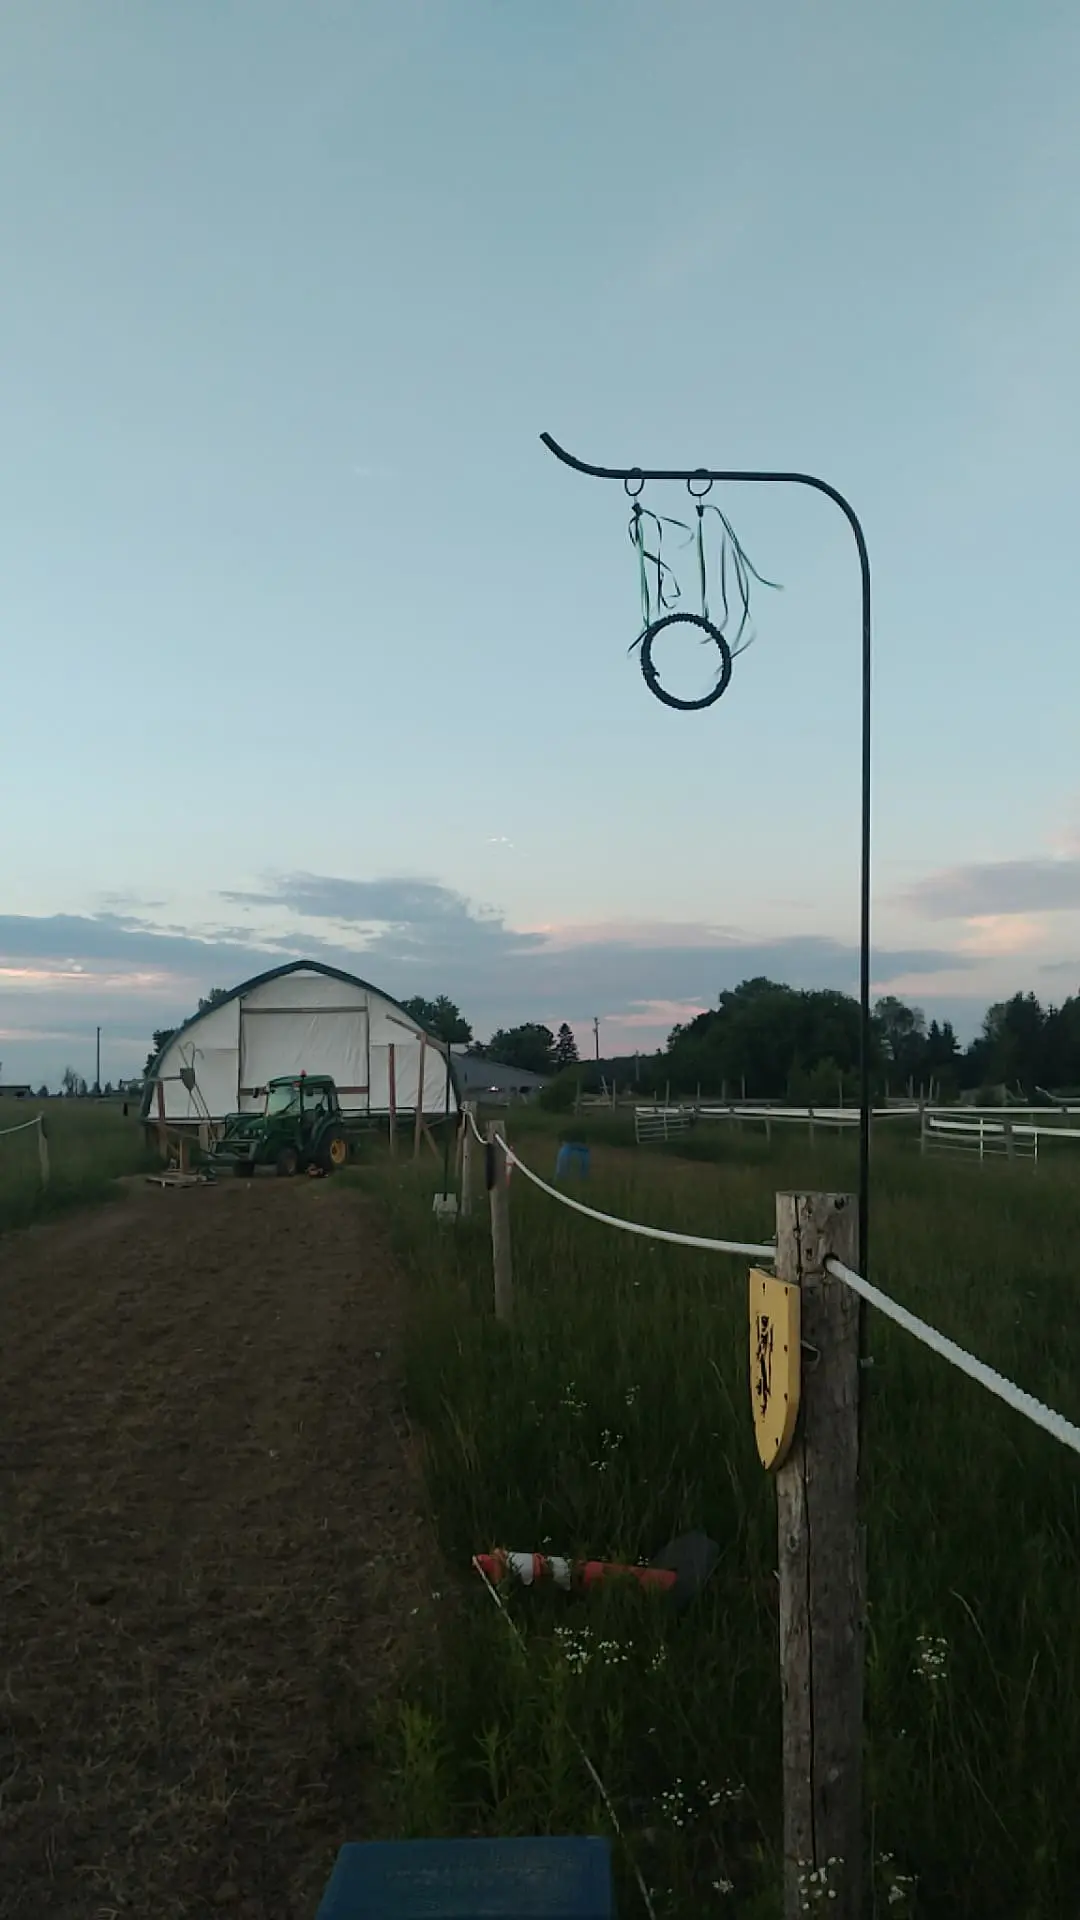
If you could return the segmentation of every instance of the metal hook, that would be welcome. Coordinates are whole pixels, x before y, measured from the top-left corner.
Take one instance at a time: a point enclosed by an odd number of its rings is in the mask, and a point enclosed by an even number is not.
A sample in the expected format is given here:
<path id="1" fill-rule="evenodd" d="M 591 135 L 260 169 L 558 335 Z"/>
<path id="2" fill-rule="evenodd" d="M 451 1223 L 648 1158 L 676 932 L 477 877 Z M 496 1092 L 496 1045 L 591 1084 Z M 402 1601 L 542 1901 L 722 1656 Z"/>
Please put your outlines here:
<path id="1" fill-rule="evenodd" d="M 703 469 L 687 478 L 686 483 L 687 489 L 692 498 L 696 500 L 703 500 L 712 489 L 713 481 Z M 705 481 L 700 492 L 695 491 L 694 480 Z"/>
<path id="2" fill-rule="evenodd" d="M 645 481 L 639 470 L 633 469 L 623 479 L 624 490 L 628 498 L 636 500 L 643 492 Z"/>

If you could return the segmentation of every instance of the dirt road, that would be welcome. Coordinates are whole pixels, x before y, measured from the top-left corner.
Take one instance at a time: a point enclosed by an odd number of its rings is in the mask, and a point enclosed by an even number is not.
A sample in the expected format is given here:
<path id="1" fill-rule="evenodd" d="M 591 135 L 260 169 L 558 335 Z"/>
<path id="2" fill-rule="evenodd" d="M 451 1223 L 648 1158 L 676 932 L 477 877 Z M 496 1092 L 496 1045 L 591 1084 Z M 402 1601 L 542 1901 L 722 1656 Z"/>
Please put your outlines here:
<path id="1" fill-rule="evenodd" d="M 0 1915 L 27 1920 L 195 1920 L 224 1913 L 240 1920 L 312 1920 L 340 1840 L 363 1837 L 371 1706 L 392 1685 L 403 1622 L 422 1594 L 427 1552 L 396 1377 L 401 1287 L 363 1199 L 331 1182 L 259 1180 L 191 1190 L 136 1189 L 124 1203 L 0 1242 Z"/>

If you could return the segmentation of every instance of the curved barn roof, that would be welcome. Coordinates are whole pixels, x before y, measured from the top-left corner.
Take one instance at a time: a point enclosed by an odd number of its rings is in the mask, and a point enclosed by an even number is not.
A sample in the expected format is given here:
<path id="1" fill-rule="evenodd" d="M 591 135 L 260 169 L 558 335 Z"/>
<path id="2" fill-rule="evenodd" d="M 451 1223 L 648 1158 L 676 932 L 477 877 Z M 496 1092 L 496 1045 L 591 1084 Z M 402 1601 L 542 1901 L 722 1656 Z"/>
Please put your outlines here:
<path id="1" fill-rule="evenodd" d="M 173 1031 L 154 1059 L 146 1078 L 141 1107 L 141 1118 L 148 1116 L 152 1095 L 152 1088 L 164 1055 L 175 1042 L 219 1007 L 244 996 L 257 987 L 297 972 L 313 972 L 373 994 L 395 1008 L 414 1024 L 418 1032 L 426 1034 L 441 1050 L 446 1044 L 390 994 L 359 976 L 317 960 L 298 959 L 265 971 L 240 983 L 215 1002 L 213 1008 L 202 1008 Z M 450 1076 L 456 1093 L 460 1096 L 460 1087 L 455 1063 L 451 1052 Z"/>

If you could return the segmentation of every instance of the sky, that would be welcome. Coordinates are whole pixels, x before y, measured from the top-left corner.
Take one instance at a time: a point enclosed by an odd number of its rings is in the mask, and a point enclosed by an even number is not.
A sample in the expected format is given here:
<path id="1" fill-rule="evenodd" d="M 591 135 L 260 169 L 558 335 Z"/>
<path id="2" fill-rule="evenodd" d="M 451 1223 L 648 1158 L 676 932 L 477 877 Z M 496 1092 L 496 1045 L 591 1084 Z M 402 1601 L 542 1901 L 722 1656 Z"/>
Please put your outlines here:
<path id="1" fill-rule="evenodd" d="M 1080 12 L 1067 0 L 913 0 L 901 9 L 848 0 L 544 0 L 197 0 L 155 9 L 117 0 L 10 0 L 0 12 L 0 213 L 8 268 L 0 316 L 0 571 L 4 633 L 0 1070 L 5 1081 L 91 1071 L 100 1024 L 103 1079 L 139 1070 L 153 1029 L 190 1014 L 200 993 L 301 955 L 348 967 L 396 997 L 449 992 L 482 1035 L 525 1019 L 600 1028 L 605 1052 L 656 1047 L 672 1025 L 751 974 L 855 990 L 857 966 L 860 579 L 849 528 L 830 502 L 795 487 L 714 490 L 756 567 L 783 590 L 753 588 L 754 637 L 721 700 L 703 712 L 674 712 L 649 695 L 636 660 L 642 608 L 622 489 L 560 467 L 540 431 L 597 464 L 809 469 L 845 491 L 867 529 L 874 588 L 874 983 L 974 1032 L 988 1003 L 1023 987 L 1052 1002 L 1080 988 L 1080 788 L 1073 580 L 1080 401 Z M 702 648 L 675 641 L 657 660 L 683 695 L 710 685 Z M 688 609 L 698 610 L 695 554 L 670 527 L 664 545 Z M 649 487 L 645 506 L 685 521 L 686 491 Z M 705 520 L 715 607 L 718 518 Z"/>

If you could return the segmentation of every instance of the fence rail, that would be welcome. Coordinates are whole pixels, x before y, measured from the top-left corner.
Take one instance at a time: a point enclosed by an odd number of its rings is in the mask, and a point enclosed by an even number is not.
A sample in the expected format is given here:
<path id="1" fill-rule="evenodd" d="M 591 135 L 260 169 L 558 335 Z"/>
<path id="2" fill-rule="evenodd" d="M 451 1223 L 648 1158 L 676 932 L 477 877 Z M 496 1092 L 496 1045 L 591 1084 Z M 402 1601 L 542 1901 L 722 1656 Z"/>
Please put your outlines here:
<path id="1" fill-rule="evenodd" d="M 1067 1127 L 1017 1119 L 1013 1113 L 1036 1113 L 1047 1109 L 986 1110 L 968 1111 L 959 1118 L 955 1109 L 923 1112 L 921 1126 L 921 1148 L 923 1152 L 959 1152 L 977 1156 L 981 1162 L 989 1157 L 1022 1158 L 1038 1164 L 1040 1139 L 1059 1139 L 1080 1143 L 1080 1127 Z"/>

